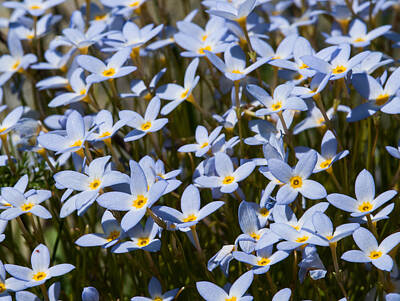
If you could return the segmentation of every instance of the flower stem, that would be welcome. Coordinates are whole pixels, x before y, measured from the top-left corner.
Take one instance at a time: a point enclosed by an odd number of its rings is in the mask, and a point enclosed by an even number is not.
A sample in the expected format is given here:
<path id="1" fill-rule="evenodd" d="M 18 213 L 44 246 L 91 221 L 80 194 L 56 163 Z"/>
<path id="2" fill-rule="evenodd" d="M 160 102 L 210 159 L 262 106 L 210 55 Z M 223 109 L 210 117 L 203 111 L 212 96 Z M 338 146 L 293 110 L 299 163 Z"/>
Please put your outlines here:
<path id="1" fill-rule="evenodd" d="M 41 290 L 45 301 L 49 301 L 49 298 L 46 287 L 44 284 L 41 284 L 40 287 Z"/>
<path id="2" fill-rule="evenodd" d="M 13 159 L 12 159 L 10 151 L 8 147 L 7 134 L 2 134 L 4 135 L 0 135 L 0 137 L 2 141 L 3 148 L 7 156 L 9 165 L 11 170 L 14 176 L 15 174 L 16 176 L 16 168 Z"/>
<path id="3" fill-rule="evenodd" d="M 236 113 L 238 121 L 240 148 L 240 156 L 244 156 L 245 153 L 243 141 L 243 130 L 241 116 L 241 111 L 239 93 L 239 81 L 235 81 L 234 83 L 235 89 L 235 99 L 236 105 L 235 103 L 236 109 Z"/>
<path id="4" fill-rule="evenodd" d="M 349 300 L 348 296 L 343 285 L 340 272 L 339 267 L 336 250 L 337 246 L 337 244 L 335 241 L 334 243 L 330 243 L 330 248 L 332 256 L 333 264 L 334 264 L 335 276 L 337 282 L 346 300 Z"/>

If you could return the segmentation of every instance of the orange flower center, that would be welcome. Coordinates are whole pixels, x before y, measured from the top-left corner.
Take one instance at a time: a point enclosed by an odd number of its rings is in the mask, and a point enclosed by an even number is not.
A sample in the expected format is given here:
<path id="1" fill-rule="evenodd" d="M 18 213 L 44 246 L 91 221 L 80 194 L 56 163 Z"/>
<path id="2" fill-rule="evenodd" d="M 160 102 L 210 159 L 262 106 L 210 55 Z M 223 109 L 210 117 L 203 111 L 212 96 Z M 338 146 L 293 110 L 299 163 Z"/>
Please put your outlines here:
<path id="1" fill-rule="evenodd" d="M 261 266 L 265 266 L 269 264 L 271 261 L 269 258 L 261 258 L 261 259 L 257 261 L 257 265 Z"/>
<path id="2" fill-rule="evenodd" d="M 295 176 L 290 179 L 290 186 L 293 188 L 301 188 L 302 186 L 302 178 L 298 176 Z"/>
<path id="3" fill-rule="evenodd" d="M 184 217 L 183 222 L 191 222 L 196 220 L 197 218 L 197 216 L 193 214 L 188 215 L 185 219 Z"/>
<path id="4" fill-rule="evenodd" d="M 388 100 L 389 98 L 389 94 L 385 93 L 386 94 L 381 94 L 377 97 L 375 101 L 376 105 L 380 106 L 385 104 Z"/>
<path id="5" fill-rule="evenodd" d="M 114 68 L 110 67 L 112 68 L 105 69 L 102 73 L 103 76 L 109 77 L 113 76 L 116 72 Z"/>
<path id="6" fill-rule="evenodd" d="M 142 195 L 138 195 L 136 199 L 132 202 L 134 203 L 131 205 L 137 209 L 139 209 L 143 207 L 147 202 L 148 198 Z"/>
<path id="7" fill-rule="evenodd" d="M 342 65 L 339 65 L 335 67 L 332 71 L 333 74 L 337 74 L 344 73 L 347 69 L 346 67 Z"/>
<path id="8" fill-rule="evenodd" d="M 372 210 L 373 206 L 369 201 L 365 201 L 367 202 L 363 202 L 360 206 L 359 204 L 358 209 L 360 212 L 367 212 Z"/>
<path id="9" fill-rule="evenodd" d="M 234 177 L 232 176 L 227 176 L 223 179 L 222 183 L 225 184 L 229 184 L 233 183 L 234 179 Z"/>
<path id="10" fill-rule="evenodd" d="M 34 279 L 32 280 L 39 281 L 40 281 L 46 278 L 47 274 L 44 272 L 36 272 L 38 273 L 34 274 L 32 278 Z"/>

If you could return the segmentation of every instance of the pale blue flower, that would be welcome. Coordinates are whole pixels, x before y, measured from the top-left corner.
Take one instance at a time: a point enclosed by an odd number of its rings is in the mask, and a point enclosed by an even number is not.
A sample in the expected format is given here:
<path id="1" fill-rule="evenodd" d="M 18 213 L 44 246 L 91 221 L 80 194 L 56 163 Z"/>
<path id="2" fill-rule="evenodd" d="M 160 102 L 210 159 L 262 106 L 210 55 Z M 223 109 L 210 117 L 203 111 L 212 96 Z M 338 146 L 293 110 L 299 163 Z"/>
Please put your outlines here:
<path id="1" fill-rule="evenodd" d="M 25 281 L 22 281 L 12 277 L 6 279 L 6 271 L 2 261 L 0 259 L 0 286 L 3 290 L 0 290 L 0 300 L 3 301 L 11 301 L 12 299 L 10 294 L 8 293 L 21 290 L 25 288 Z"/>
<path id="2" fill-rule="evenodd" d="M 44 0 L 46 1 L 40 0 L 24 0 L 23 2 L 9 1 L 4 2 L 2 5 L 8 8 L 19 9 L 24 10 L 30 14 L 35 17 L 40 16 L 44 14 L 46 10 L 59 4 L 64 2 L 66 0 Z"/>
<path id="3" fill-rule="evenodd" d="M 351 262 L 365 263 L 369 262 L 373 264 L 378 269 L 386 271 L 391 271 L 393 267 L 393 262 L 392 258 L 387 254 L 400 243 L 400 232 L 397 232 L 386 237 L 379 245 L 376 239 L 372 233 L 368 230 L 364 228 L 360 228 L 353 233 L 353 238 L 357 246 L 362 250 L 353 250 L 345 252 L 342 256 L 341 259 Z"/>
<path id="4" fill-rule="evenodd" d="M 177 150 L 180 152 L 195 152 L 195 156 L 197 157 L 201 157 L 207 153 L 211 148 L 212 145 L 214 141 L 218 136 L 222 129 L 222 125 L 217 127 L 208 135 L 207 129 L 203 126 L 200 125 L 196 127 L 195 138 L 197 143 L 193 144 L 187 144 L 183 146 L 182 146 Z"/>
<path id="5" fill-rule="evenodd" d="M 99 294 L 96 288 L 92 287 L 85 287 L 82 292 L 82 301 L 99 301 Z"/>
<path id="6" fill-rule="evenodd" d="M 291 290 L 288 288 L 284 288 L 279 291 L 273 296 L 272 301 L 289 301 L 291 294 Z"/>
<path id="7" fill-rule="evenodd" d="M 151 301 L 156 300 L 169 301 L 173 301 L 177 294 L 179 290 L 179 288 L 168 291 L 167 292 L 163 294 L 161 285 L 158 279 L 154 277 L 152 277 L 148 285 L 148 291 L 151 298 L 143 297 L 135 297 L 131 298 L 131 301 Z"/>

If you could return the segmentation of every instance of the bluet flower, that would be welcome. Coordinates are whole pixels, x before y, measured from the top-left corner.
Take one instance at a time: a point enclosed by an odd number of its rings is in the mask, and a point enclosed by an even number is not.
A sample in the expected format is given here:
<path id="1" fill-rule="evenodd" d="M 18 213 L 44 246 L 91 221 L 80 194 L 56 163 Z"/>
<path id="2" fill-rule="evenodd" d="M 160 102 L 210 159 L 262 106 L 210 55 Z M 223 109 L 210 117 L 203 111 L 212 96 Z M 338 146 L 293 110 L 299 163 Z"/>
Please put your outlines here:
<path id="1" fill-rule="evenodd" d="M 212 145 L 214 141 L 218 136 L 222 129 L 222 125 L 217 127 L 208 135 L 207 130 L 204 126 L 198 125 L 200 126 L 197 126 L 195 134 L 196 144 L 187 144 L 183 146 L 182 146 L 177 150 L 180 152 L 195 152 L 195 156 L 197 157 L 201 157 L 207 153 L 211 148 Z"/>
<path id="2" fill-rule="evenodd" d="M 161 285 L 158 279 L 154 277 L 153 276 L 150 280 L 148 287 L 148 291 L 151 298 L 143 297 L 135 297 L 131 298 L 131 301 L 151 301 L 155 300 L 166 301 L 173 301 L 176 296 L 179 290 L 179 288 L 168 291 L 167 292 L 163 294 Z"/>

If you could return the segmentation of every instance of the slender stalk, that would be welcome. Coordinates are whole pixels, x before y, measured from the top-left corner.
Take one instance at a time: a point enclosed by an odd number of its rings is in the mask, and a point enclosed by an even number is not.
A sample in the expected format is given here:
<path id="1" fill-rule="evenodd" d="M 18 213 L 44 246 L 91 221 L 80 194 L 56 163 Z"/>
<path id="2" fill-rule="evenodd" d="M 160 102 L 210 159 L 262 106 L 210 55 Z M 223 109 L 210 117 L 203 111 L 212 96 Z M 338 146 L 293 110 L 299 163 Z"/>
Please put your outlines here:
<path id="1" fill-rule="evenodd" d="M 342 282 L 339 266 L 338 262 L 336 248 L 337 248 L 337 244 L 335 241 L 334 243 L 330 243 L 330 247 L 333 263 L 334 264 L 335 276 L 337 282 L 346 300 L 349 300 L 348 296 L 345 290 L 344 286 Z"/>
<path id="2" fill-rule="evenodd" d="M 13 174 L 14 175 L 16 175 L 16 167 L 13 160 L 8 146 L 7 135 L 8 134 L 2 134 L 0 137 L 2 141 L 3 148 L 6 154 L 8 159 L 8 163 Z"/>
<path id="3" fill-rule="evenodd" d="M 279 113 L 278 111 L 278 116 L 281 122 L 284 132 L 286 139 L 287 145 L 288 145 L 290 149 L 290 153 L 292 161 L 293 164 L 295 161 L 295 150 L 293 145 L 291 132 L 289 130 L 287 126 L 283 116 L 282 111 L 280 111 Z"/>
<path id="4" fill-rule="evenodd" d="M 46 287 L 44 284 L 41 284 L 40 287 L 41 290 L 45 301 L 49 301 L 50 300 L 48 294 Z"/>
<path id="5" fill-rule="evenodd" d="M 274 295 L 277 291 L 277 288 L 275 284 L 274 283 L 269 271 L 266 273 L 266 277 L 269 284 L 271 288 L 271 292 L 272 294 L 270 295 Z"/>
<path id="6" fill-rule="evenodd" d="M 86 12 L 85 25 L 86 31 L 89 27 L 90 17 L 90 4 L 91 0 L 86 0 Z"/>
<path id="7" fill-rule="evenodd" d="M 235 81 L 234 83 L 235 89 L 235 93 L 236 113 L 238 121 L 239 134 L 240 150 L 240 154 L 241 158 L 245 153 L 243 139 L 243 130 L 241 116 L 241 110 L 239 94 L 239 81 Z"/>
<path id="8" fill-rule="evenodd" d="M 205 261 L 205 257 L 202 249 L 200 244 L 196 229 L 196 225 L 194 225 L 190 227 L 193 237 L 197 251 L 200 257 L 203 262 Z"/>
<path id="9" fill-rule="evenodd" d="M 376 238 L 378 239 L 378 235 L 377 230 L 375 224 L 372 222 L 371 215 L 369 214 L 366 215 L 367 219 L 367 222 L 369 230 L 373 233 Z"/>

